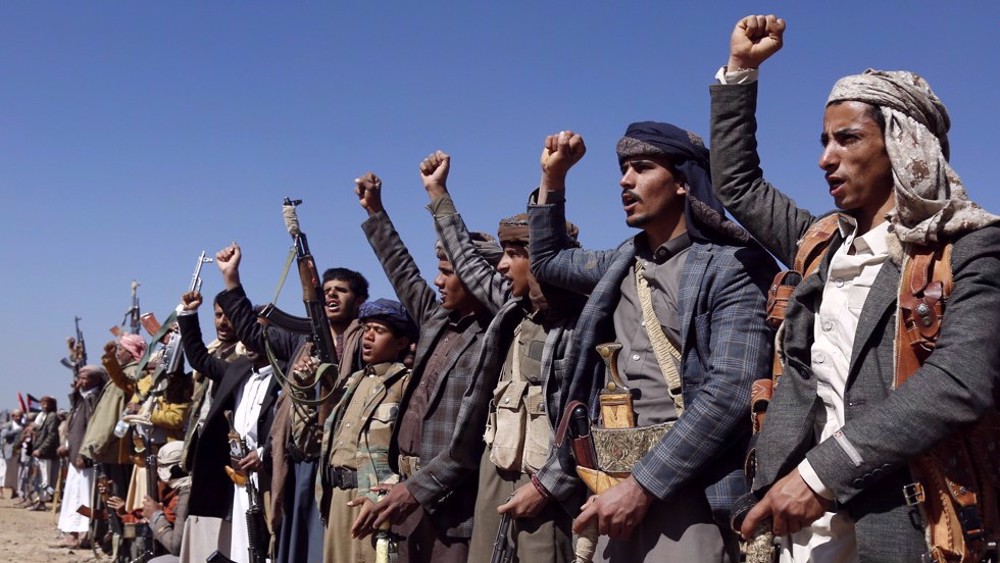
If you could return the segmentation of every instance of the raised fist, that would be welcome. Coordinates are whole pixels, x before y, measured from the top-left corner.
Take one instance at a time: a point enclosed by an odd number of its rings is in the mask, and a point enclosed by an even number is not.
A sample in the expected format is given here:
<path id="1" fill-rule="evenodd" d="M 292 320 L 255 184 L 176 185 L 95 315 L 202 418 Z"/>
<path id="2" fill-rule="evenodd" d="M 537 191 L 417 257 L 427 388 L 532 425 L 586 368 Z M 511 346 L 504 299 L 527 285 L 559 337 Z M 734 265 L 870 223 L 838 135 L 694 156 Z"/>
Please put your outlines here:
<path id="1" fill-rule="evenodd" d="M 542 187 L 554 190 L 560 190 L 565 189 L 565 178 L 570 168 L 582 159 L 586 151 L 586 147 L 582 136 L 571 131 L 561 131 L 560 133 L 552 135 L 546 137 L 540 159 L 542 171 Z"/>
<path id="2" fill-rule="evenodd" d="M 783 35 L 786 25 L 784 20 L 773 15 L 749 15 L 740 20 L 736 25 L 731 35 L 730 56 L 727 68 L 729 72 L 745 69 L 756 69 L 768 58 L 781 49 L 783 42 Z"/>
<path id="3" fill-rule="evenodd" d="M 450 166 L 450 156 L 439 150 L 427 157 L 420 163 L 419 168 L 422 182 L 430 197 L 433 199 L 447 192 L 446 184 Z"/>
<path id="4" fill-rule="evenodd" d="M 381 195 L 381 181 L 373 172 L 368 172 L 360 177 L 355 179 L 355 193 L 359 198 L 360 205 L 367 211 L 370 216 L 376 214 L 384 209 L 382 204 Z"/>
<path id="5" fill-rule="evenodd" d="M 224 282 L 227 289 L 232 289 L 240 285 L 239 265 L 241 261 L 242 255 L 240 246 L 235 242 L 217 252 L 215 256 L 215 262 L 223 277 Z"/>
<path id="6" fill-rule="evenodd" d="M 199 291 L 189 291 L 181 295 L 181 302 L 182 306 L 185 311 L 196 311 L 203 302 L 203 298 Z"/>

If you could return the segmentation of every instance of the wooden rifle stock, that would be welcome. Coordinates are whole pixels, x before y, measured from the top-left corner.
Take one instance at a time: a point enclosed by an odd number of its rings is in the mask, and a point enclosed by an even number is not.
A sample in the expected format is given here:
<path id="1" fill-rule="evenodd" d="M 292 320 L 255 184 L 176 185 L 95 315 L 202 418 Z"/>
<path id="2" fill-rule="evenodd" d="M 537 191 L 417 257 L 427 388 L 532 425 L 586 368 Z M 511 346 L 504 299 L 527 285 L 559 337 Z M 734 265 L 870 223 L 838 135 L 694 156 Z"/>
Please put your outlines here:
<path id="1" fill-rule="evenodd" d="M 311 337 L 320 362 L 331 364 L 336 362 L 336 351 L 325 310 L 325 299 L 321 279 L 310 251 L 306 235 L 300 230 L 295 207 L 302 202 L 285 197 L 283 204 L 283 212 L 287 229 L 292 237 L 295 245 L 297 262 L 304 303 L 311 328 Z"/>

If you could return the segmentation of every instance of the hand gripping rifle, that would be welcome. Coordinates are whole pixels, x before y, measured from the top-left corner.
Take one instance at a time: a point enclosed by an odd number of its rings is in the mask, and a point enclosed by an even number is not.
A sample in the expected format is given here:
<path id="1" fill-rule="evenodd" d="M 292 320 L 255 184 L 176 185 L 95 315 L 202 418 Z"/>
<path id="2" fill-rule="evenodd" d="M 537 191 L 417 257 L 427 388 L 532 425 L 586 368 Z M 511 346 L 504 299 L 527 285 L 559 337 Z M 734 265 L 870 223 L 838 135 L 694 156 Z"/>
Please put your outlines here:
<path id="1" fill-rule="evenodd" d="M 177 330 L 171 337 L 166 346 L 165 353 L 163 361 L 164 365 L 164 373 L 170 375 L 176 373 L 180 368 L 180 361 L 183 356 L 183 352 L 179 330 Z M 207 257 L 205 251 L 201 251 L 197 261 L 191 281 L 188 287 L 188 292 L 195 291 L 200 292 L 202 284 L 202 279 L 200 275 L 203 265 L 215 261 L 211 258 Z"/>
<path id="2" fill-rule="evenodd" d="M 313 351 L 320 363 L 312 384 L 301 386 L 285 376 L 277 367 L 273 355 L 268 347 L 268 354 L 276 375 L 283 383 L 287 382 L 293 392 L 289 396 L 297 403 L 314 406 L 323 403 L 332 394 L 333 390 L 325 396 L 317 399 L 308 399 L 319 394 L 312 390 L 321 386 L 323 380 L 322 375 L 328 368 L 337 371 L 336 351 L 325 309 L 325 297 L 320 276 L 309 248 L 306 234 L 300 230 L 296 209 L 302 202 L 285 197 L 282 207 L 282 212 L 286 228 L 292 238 L 307 317 L 299 317 L 283 312 L 272 303 L 267 305 L 259 315 L 277 326 L 289 331 L 308 335 Z M 265 337 L 265 345 L 269 341 Z"/>
<path id="3" fill-rule="evenodd" d="M 227 473 L 235 485 L 244 487 L 248 496 L 248 508 L 245 514 L 247 529 L 249 563 L 265 563 L 267 556 L 267 546 L 270 542 L 269 536 L 261 505 L 260 493 L 251 476 L 241 471 L 231 467 L 227 467 Z M 233 423 L 233 411 L 227 410 L 223 414 L 229 426 L 228 440 L 231 459 L 233 463 L 246 457 L 249 453 L 246 443 L 235 429 Z"/>
<path id="4" fill-rule="evenodd" d="M 87 363 L 87 356 L 84 338 L 79 323 L 82 319 L 77 316 L 74 317 L 75 329 L 75 337 L 67 338 L 68 356 L 61 360 L 62 365 L 72 370 L 75 376 L 79 374 L 79 370 Z"/>
<path id="5" fill-rule="evenodd" d="M 508 536 L 511 524 L 511 514 L 508 512 L 502 514 L 498 531 L 493 546 L 493 550 L 490 563 L 512 563 L 516 550 L 510 541 Z"/>
<path id="6" fill-rule="evenodd" d="M 125 326 L 127 321 L 129 328 L 129 332 L 135 335 L 139 333 L 141 315 L 139 301 L 137 294 L 137 289 L 141 284 L 135 280 L 132 280 L 130 288 L 131 298 L 131 305 L 124 315 L 121 327 Z M 122 334 L 122 329 L 118 326 L 113 326 L 109 330 L 116 338 L 120 338 Z"/>

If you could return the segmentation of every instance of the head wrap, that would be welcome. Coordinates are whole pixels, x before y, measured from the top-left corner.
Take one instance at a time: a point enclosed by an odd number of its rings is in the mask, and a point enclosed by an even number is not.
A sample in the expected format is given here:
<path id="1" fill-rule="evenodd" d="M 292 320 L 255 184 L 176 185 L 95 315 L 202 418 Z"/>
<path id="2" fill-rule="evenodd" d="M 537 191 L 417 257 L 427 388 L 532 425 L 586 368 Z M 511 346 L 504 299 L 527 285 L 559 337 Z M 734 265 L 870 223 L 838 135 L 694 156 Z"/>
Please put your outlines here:
<path id="1" fill-rule="evenodd" d="M 513 244 L 524 245 L 528 245 L 530 240 L 529 233 L 530 232 L 528 214 L 521 213 L 514 216 L 501 220 L 498 229 L 498 237 L 501 245 Z M 581 247 L 578 240 L 579 228 L 574 224 L 568 221 L 566 223 L 566 230 L 573 247 Z"/>
<path id="2" fill-rule="evenodd" d="M 529 271 L 528 276 L 529 293 L 528 297 L 535 311 L 554 311 L 558 314 L 565 313 L 570 314 L 577 309 L 569 305 L 570 298 L 560 297 L 569 294 L 550 285 L 539 282 L 533 273 Z M 530 238 L 530 231 L 528 214 L 522 213 L 499 221 L 498 237 L 502 245 L 528 246 Z M 566 220 L 566 232 L 568 236 L 570 247 L 579 248 L 580 244 L 578 240 L 579 227 Z"/>
<path id="3" fill-rule="evenodd" d="M 642 156 L 657 156 L 667 158 L 675 170 L 683 175 L 686 187 L 685 207 L 684 211 L 687 230 L 692 239 L 704 242 L 717 241 L 721 237 L 726 240 L 743 243 L 749 241 L 749 235 L 740 227 L 726 218 L 724 207 L 714 194 L 710 175 L 709 152 L 701 138 L 696 134 L 667 123 L 646 121 L 633 123 L 628 127 L 623 138 L 618 142 L 616 150 L 620 164 L 631 158 Z"/>
<path id="4" fill-rule="evenodd" d="M 882 71 L 870 69 L 861 74 L 844 77 L 835 84 L 826 104 L 848 101 L 862 102 L 878 107 L 885 121 L 884 143 L 893 171 L 896 208 L 888 215 L 899 240 L 907 243 L 926 244 L 957 236 L 1000 220 L 969 199 L 961 180 L 948 162 L 950 148 L 947 135 L 950 125 L 950 118 L 944 105 L 921 76 L 907 71 Z"/>
<path id="5" fill-rule="evenodd" d="M 181 462 L 184 445 L 183 441 L 178 440 L 168 442 L 161 447 L 157 455 L 157 474 L 161 481 L 168 483 L 171 487 L 176 489 L 180 486 L 189 482 L 190 477 L 185 474 L 181 477 L 174 477 L 171 470 Z"/>
<path id="6" fill-rule="evenodd" d="M 159 466 L 166 466 L 180 463 L 183 451 L 184 441 L 176 440 L 165 443 L 159 450 L 157 456 L 157 462 Z"/>
<path id="7" fill-rule="evenodd" d="M 372 319 L 386 323 L 397 334 L 404 335 L 410 338 L 411 342 L 416 342 L 418 334 L 418 328 L 406 310 L 398 301 L 381 298 L 374 301 L 366 301 L 361 306 L 358 318 L 361 321 Z"/>
<path id="8" fill-rule="evenodd" d="M 108 375 L 105 369 L 101 366 L 90 364 L 82 366 L 79 371 L 80 375 L 88 374 L 93 375 L 98 379 L 100 385 L 107 381 Z"/>
<path id="9" fill-rule="evenodd" d="M 494 237 L 487 233 L 483 232 L 470 232 L 469 234 L 476 252 L 490 263 L 494 268 L 498 264 L 503 254 L 502 249 Z M 450 261 L 440 240 L 437 240 L 435 247 L 437 258 L 440 260 Z"/>
<path id="10" fill-rule="evenodd" d="M 147 348 L 147 344 L 143 338 L 136 334 L 127 333 L 122 336 L 119 342 L 120 346 L 128 351 L 134 360 L 138 361 L 145 353 Z"/>

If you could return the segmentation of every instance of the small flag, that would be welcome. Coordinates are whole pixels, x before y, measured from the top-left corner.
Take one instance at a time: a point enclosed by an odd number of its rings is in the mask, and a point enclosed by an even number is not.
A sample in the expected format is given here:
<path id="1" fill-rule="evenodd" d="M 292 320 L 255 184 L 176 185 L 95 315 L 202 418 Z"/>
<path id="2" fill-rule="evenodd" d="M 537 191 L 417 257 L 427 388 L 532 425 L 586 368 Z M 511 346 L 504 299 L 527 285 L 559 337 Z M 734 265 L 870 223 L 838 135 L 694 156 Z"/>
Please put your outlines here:
<path id="1" fill-rule="evenodd" d="M 25 413 L 32 412 L 41 412 L 42 409 L 40 401 L 29 393 L 27 396 L 27 407 L 24 411 Z"/>

